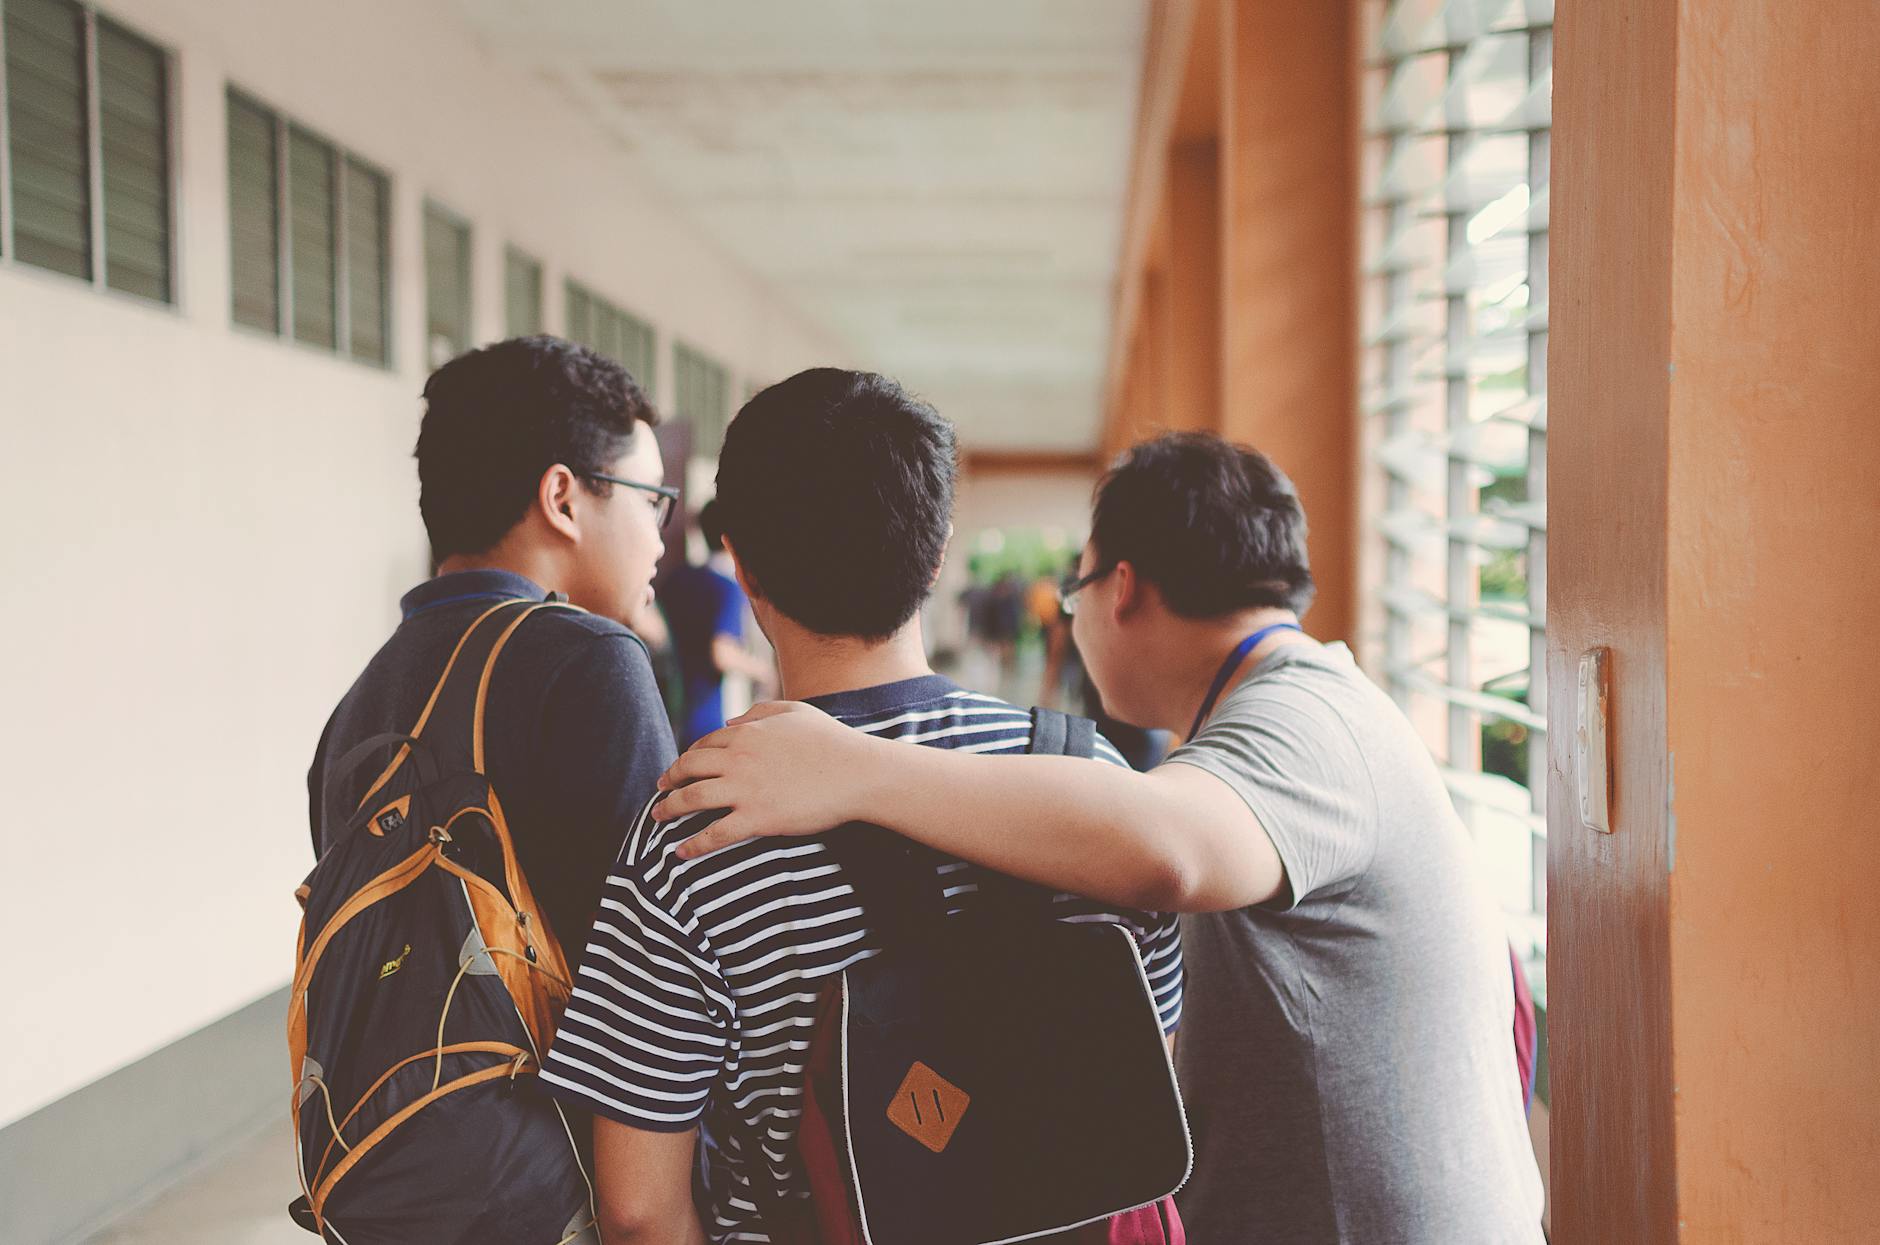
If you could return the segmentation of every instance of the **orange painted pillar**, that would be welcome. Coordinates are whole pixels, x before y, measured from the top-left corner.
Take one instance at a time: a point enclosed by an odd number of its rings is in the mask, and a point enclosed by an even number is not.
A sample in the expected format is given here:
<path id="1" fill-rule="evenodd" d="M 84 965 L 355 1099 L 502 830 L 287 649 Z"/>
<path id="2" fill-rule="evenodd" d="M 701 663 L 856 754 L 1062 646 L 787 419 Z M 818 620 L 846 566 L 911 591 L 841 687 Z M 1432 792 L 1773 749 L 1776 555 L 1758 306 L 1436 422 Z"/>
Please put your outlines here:
<path id="1" fill-rule="evenodd" d="M 1354 639 L 1357 516 L 1357 217 L 1359 212 L 1356 13 L 1348 2 L 1276 3 L 1271 0 L 1226 0 L 1222 16 L 1221 252 L 1222 266 L 1222 433 L 1268 453 L 1296 481 L 1309 517 L 1312 565 L 1320 588 L 1309 627 L 1321 639 Z"/>
<path id="2" fill-rule="evenodd" d="M 1555 44 L 1549 429 L 1549 687 L 1553 707 L 1549 959 L 1554 1225 L 1559 1241 L 1848 1241 L 1880 1239 L 1880 1147 L 1873 1121 L 1880 1116 L 1880 852 L 1867 776 L 1880 767 L 1880 662 L 1872 657 L 1880 603 L 1880 424 L 1874 404 L 1880 389 L 1880 77 L 1880 11 L 1864 0 L 1585 0 L 1559 8 Z M 1614 650 L 1612 834 L 1581 825 L 1573 711 L 1580 654 L 1598 644 Z"/>
<path id="3" fill-rule="evenodd" d="M 1167 375 L 1166 423 L 1173 429 L 1217 431 L 1221 425 L 1221 323 L 1223 306 L 1221 272 L 1221 196 L 1218 141 L 1210 140 L 1179 142 L 1169 149 L 1165 214 L 1168 229 L 1165 303 L 1167 312 L 1169 349 Z"/>
<path id="4" fill-rule="evenodd" d="M 1138 332 L 1137 400 L 1129 415 L 1139 438 L 1157 434 L 1169 426 L 1170 329 L 1166 279 L 1161 268 L 1153 267 L 1144 275 Z"/>

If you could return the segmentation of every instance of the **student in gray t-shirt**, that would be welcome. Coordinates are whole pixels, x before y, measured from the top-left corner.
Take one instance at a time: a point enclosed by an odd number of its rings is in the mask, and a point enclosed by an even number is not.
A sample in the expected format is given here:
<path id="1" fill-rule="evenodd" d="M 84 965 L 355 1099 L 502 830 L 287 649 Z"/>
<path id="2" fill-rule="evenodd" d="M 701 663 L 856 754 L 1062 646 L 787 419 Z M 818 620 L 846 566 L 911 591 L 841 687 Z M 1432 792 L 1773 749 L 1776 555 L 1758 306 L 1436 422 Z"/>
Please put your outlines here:
<path id="1" fill-rule="evenodd" d="M 1176 1053 L 1197 1147 L 1197 1167 L 1180 1205 L 1195 1245 L 1362 1243 L 1461 1245 L 1539 1242 L 1542 1191 L 1525 1126 L 1512 1037 L 1513 997 L 1505 939 L 1435 765 L 1398 709 L 1361 674 L 1342 645 L 1320 646 L 1297 629 L 1311 592 L 1303 511 L 1290 481 L 1262 455 L 1206 435 L 1174 434 L 1139 446 L 1101 482 L 1079 576 L 1064 589 L 1079 647 L 1110 713 L 1130 723 L 1185 732 L 1189 742 L 1147 775 L 1061 758 L 990 758 L 897 745 L 848 730 L 806 705 L 765 706 L 699 743 L 667 772 L 661 819 L 712 807 L 732 810 L 680 850 L 694 856 L 755 835 L 809 834 L 853 818 L 886 825 L 944 852 L 1073 892 L 1149 909 L 1183 911 L 1189 999 Z"/>

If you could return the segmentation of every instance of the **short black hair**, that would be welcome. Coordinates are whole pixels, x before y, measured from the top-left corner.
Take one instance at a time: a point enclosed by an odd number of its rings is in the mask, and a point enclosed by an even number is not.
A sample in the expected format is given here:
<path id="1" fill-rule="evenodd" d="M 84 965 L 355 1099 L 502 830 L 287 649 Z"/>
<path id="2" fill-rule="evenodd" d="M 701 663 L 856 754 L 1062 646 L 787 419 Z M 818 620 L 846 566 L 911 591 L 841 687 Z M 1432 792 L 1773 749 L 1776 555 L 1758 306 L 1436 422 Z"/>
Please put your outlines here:
<path id="1" fill-rule="evenodd" d="M 696 516 L 697 525 L 709 551 L 715 553 L 723 551 L 725 545 L 724 540 L 723 517 L 717 499 L 713 498 L 705 503 Z"/>
<path id="2" fill-rule="evenodd" d="M 420 507 L 435 559 L 485 552 L 501 540 L 526 513 L 543 473 L 559 462 L 577 474 L 607 471 L 631 445 L 638 424 L 656 425 L 659 415 L 637 382 L 620 365 L 585 347 L 552 336 L 533 336 L 507 340 L 460 355 L 433 372 L 422 391 L 426 407 L 415 452 L 420 480 Z M 584 479 L 583 485 L 600 494 L 612 486 Z"/>
<path id="3" fill-rule="evenodd" d="M 819 367 L 799 373 L 758 393 L 742 408 L 727 430 L 717 476 L 717 497 L 725 534 L 754 586 L 785 616 L 818 634 L 879 639 L 892 635 L 911 619 L 929 593 L 944 556 L 951 522 L 956 466 L 954 430 L 934 409 L 882 375 Z"/>
<path id="4" fill-rule="evenodd" d="M 1307 552 L 1307 519 L 1295 488 L 1285 473 L 1260 452 L 1207 433 L 1171 433 L 1133 447 L 1098 483 L 1090 538 L 1100 569 L 1125 560 L 1160 591 L 1172 611 L 1187 618 L 1212 618 L 1255 607 L 1280 607 L 1304 614 L 1315 592 Z"/>

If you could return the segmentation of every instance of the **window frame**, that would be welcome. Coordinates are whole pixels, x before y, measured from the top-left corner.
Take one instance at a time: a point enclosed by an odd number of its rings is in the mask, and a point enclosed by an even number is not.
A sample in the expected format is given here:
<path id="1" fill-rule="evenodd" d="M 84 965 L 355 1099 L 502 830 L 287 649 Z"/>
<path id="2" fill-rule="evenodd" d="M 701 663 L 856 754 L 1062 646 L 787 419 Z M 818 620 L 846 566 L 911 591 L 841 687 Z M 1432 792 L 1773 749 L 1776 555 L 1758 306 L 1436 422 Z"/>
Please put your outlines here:
<path id="1" fill-rule="evenodd" d="M 238 97 L 241 103 L 268 118 L 273 141 L 273 171 L 276 297 L 274 326 L 271 330 L 237 319 L 234 312 L 233 220 L 228 222 L 230 264 L 226 303 L 228 322 L 233 331 L 280 341 L 322 355 L 385 371 L 397 370 L 397 345 L 394 300 L 396 180 L 385 166 L 334 140 L 326 131 L 299 121 L 230 78 L 223 83 L 222 145 L 225 199 L 232 190 L 232 165 L 229 159 L 230 100 Z M 295 132 L 325 146 L 332 160 L 334 342 L 330 347 L 294 334 L 291 216 L 291 140 Z M 381 207 L 382 244 L 380 290 L 383 349 L 380 359 L 359 355 L 352 350 L 351 283 L 347 194 L 354 164 L 381 180 L 385 191 Z"/>
<path id="2" fill-rule="evenodd" d="M 185 314 L 179 206 L 180 174 L 178 120 L 180 113 L 179 57 L 175 49 L 136 26 L 81 0 L 63 0 L 82 14 L 87 163 L 89 274 L 80 276 L 17 260 L 12 177 L 12 138 L 5 30 L 7 0 L 0 0 L 0 271 L 88 285 L 96 292 L 144 308 L 166 309 L 177 314 Z M 163 71 L 163 136 L 165 243 L 169 298 L 157 299 L 109 285 L 106 274 L 104 176 L 98 29 L 101 20 L 154 51 L 161 59 Z"/>

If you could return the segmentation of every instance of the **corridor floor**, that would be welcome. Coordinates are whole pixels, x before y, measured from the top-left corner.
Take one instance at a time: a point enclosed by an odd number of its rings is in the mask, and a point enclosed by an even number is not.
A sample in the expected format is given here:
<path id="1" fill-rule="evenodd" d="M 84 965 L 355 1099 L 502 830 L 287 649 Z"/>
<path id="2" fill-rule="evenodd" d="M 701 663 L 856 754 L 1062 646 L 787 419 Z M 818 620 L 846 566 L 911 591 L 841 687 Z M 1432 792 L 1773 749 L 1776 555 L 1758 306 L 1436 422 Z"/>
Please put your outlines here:
<path id="1" fill-rule="evenodd" d="M 285 1209 L 297 1195 L 290 1135 L 284 1122 L 280 1128 L 268 1130 L 87 1240 L 86 1245 L 314 1245 L 316 1238 L 292 1224 Z"/>

